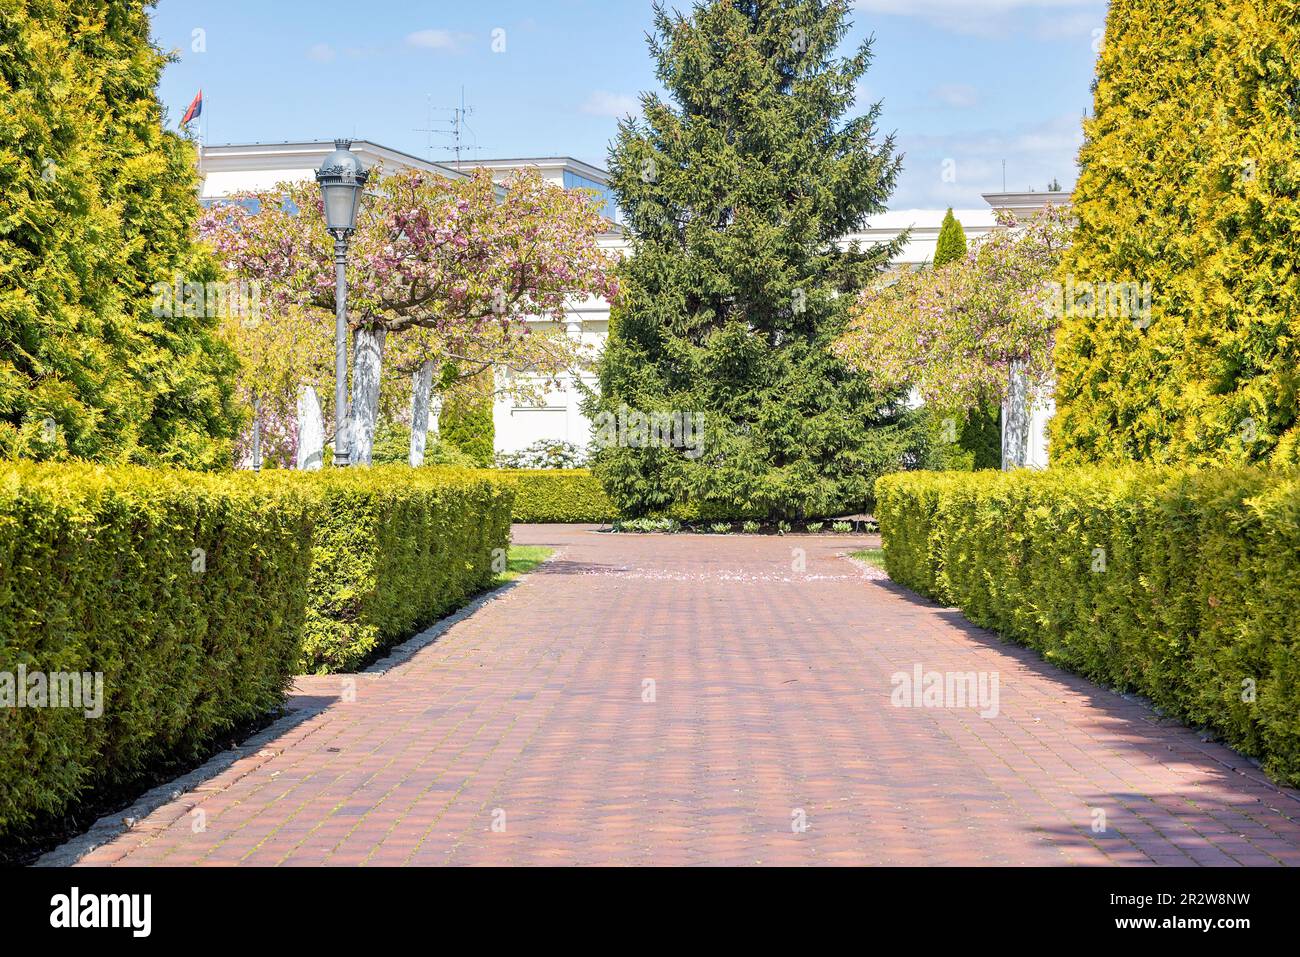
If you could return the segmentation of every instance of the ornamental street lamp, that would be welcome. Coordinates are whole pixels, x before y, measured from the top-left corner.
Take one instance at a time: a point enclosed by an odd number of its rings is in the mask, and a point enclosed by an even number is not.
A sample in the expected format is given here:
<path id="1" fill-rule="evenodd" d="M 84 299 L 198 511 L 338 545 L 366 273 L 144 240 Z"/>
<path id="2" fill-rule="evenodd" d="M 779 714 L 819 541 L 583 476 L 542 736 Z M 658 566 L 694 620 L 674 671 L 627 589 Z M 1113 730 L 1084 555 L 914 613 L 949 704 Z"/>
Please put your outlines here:
<path id="1" fill-rule="evenodd" d="M 335 414 L 336 419 L 334 465 L 341 468 L 350 465 L 351 450 L 348 433 L 346 270 L 348 242 L 354 230 L 364 188 L 369 175 L 356 155 L 350 151 L 351 140 L 335 140 L 335 149 L 324 161 L 315 174 L 321 188 L 327 228 L 335 241 L 336 298 L 336 381 Z"/>

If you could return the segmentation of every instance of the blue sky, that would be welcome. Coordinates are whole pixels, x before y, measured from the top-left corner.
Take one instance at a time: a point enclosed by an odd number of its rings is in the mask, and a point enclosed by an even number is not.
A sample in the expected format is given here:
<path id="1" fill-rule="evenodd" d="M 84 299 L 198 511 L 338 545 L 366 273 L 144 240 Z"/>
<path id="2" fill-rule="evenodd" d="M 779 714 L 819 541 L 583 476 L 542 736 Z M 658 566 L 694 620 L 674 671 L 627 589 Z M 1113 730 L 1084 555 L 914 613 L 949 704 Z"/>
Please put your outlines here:
<path id="1" fill-rule="evenodd" d="M 446 138 L 418 131 L 447 123 L 446 108 L 457 104 L 463 84 L 477 157 L 568 155 L 603 166 L 618 115 L 635 107 L 637 92 L 657 87 L 644 38 L 651 17 L 649 0 L 481 0 L 477 3 L 314 0 L 160 0 L 153 14 L 155 41 L 181 57 L 164 74 L 160 93 L 174 126 L 198 88 L 205 90 L 204 136 L 208 143 L 327 139 L 348 134 L 435 159 L 448 159 Z M 1081 115 L 1091 104 L 1090 85 L 1106 9 L 1105 0 L 857 0 L 851 42 L 874 33 L 876 62 L 863 81 L 860 102 L 884 101 L 884 130 L 895 131 L 906 154 L 905 172 L 890 206 L 981 208 L 980 193 L 1002 188 L 1004 158 L 1008 189 L 1044 189 L 1054 176 L 1067 188 L 1074 184 Z"/>

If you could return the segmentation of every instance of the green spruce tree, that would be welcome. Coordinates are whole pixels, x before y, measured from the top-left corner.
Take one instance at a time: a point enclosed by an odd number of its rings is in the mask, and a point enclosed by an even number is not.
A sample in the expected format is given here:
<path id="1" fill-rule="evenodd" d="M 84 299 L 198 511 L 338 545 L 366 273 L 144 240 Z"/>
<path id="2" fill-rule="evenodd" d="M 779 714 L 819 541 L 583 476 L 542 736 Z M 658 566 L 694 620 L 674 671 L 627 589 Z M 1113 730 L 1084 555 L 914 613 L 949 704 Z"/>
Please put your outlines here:
<path id="1" fill-rule="evenodd" d="M 239 416 L 233 401 L 233 356 L 217 339 L 217 319 L 173 309 L 170 315 L 155 315 L 155 283 L 206 283 L 218 278 L 217 267 L 193 240 L 198 209 L 195 153 L 191 144 L 163 129 L 163 114 L 155 91 L 166 57 L 151 44 L 146 6 L 138 0 L 0 0 L 0 454 L 215 467 L 229 463 Z"/>
<path id="2" fill-rule="evenodd" d="M 959 220 L 955 218 L 952 208 L 949 208 L 944 218 L 937 241 L 933 267 L 938 268 L 965 257 L 967 251 L 967 242 L 965 234 Z"/>
<path id="3" fill-rule="evenodd" d="M 904 395 L 875 393 L 868 379 L 834 357 L 828 347 L 845 325 L 847 304 L 898 252 L 902 243 L 844 250 L 837 242 L 884 208 L 900 168 L 893 139 L 878 132 L 879 103 L 855 118 L 846 118 L 872 55 L 869 42 L 841 57 L 835 50 L 848 30 L 849 0 L 709 0 L 684 16 L 657 6 L 651 47 L 660 80 L 674 102 L 643 95 L 644 117 L 623 121 L 611 153 L 612 179 L 633 245 L 600 367 L 600 392 L 586 407 L 598 428 L 597 472 L 618 505 L 630 515 L 674 511 L 689 517 L 817 517 L 869 508 L 875 477 L 913 461 L 925 429 L 906 412 Z M 666 442 L 666 428 L 645 430 L 639 415 L 668 422 L 703 415 L 703 442 Z M 613 443 L 600 441 L 602 418 L 617 417 Z"/>

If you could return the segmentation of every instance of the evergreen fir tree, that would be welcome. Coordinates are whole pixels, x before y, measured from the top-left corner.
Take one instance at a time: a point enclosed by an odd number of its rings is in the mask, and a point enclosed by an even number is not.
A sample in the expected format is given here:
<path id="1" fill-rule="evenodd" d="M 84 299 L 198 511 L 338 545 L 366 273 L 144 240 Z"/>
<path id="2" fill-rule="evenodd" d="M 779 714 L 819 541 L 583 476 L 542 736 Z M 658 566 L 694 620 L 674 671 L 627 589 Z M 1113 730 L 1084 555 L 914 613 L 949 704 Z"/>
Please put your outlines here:
<path id="1" fill-rule="evenodd" d="M 233 355 L 217 340 L 217 318 L 172 310 L 172 315 L 155 315 L 155 283 L 206 283 L 218 278 L 217 266 L 193 241 L 198 210 L 195 153 L 191 144 L 163 129 L 163 115 L 155 91 L 166 57 L 151 44 L 146 6 L 138 0 L 3 0 L 0 18 L 0 320 L 0 455 L 71 456 L 106 461 L 166 462 L 196 467 L 227 465 L 239 419 L 233 399 Z"/>
<path id="2" fill-rule="evenodd" d="M 964 257 L 967 252 L 967 240 L 963 229 L 959 221 L 955 218 L 952 208 L 949 208 L 943 221 L 937 241 L 933 267 L 939 268 L 949 263 Z"/>
<path id="3" fill-rule="evenodd" d="M 875 393 L 865 375 L 852 371 L 829 351 L 854 296 L 900 251 L 902 241 L 866 249 L 842 249 L 837 242 L 883 210 L 900 168 L 893 138 L 878 134 L 879 103 L 855 118 L 845 119 L 872 55 L 869 42 L 841 58 L 835 51 L 848 29 L 849 0 L 708 0 L 684 16 L 657 6 L 651 50 L 672 105 L 649 93 L 642 98 L 644 117 L 623 121 L 611 155 L 612 180 L 633 241 L 600 370 L 600 393 L 586 409 L 599 426 L 600 413 L 637 423 L 637 415 L 703 415 L 703 447 L 642 440 L 645 430 L 619 428 L 615 446 L 601 448 L 595 468 L 620 508 L 633 515 L 675 510 L 687 516 L 817 517 L 869 508 L 875 477 L 910 462 L 925 429 L 906 412 L 905 395 Z"/>

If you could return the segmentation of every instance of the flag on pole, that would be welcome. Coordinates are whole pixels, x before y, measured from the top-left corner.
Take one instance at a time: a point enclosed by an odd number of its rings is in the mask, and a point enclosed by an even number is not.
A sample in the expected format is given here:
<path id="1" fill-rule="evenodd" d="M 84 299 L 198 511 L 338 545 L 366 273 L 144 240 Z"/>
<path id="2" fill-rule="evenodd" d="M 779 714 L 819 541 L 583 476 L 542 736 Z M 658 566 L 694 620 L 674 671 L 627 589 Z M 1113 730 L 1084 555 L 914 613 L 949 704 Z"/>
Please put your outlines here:
<path id="1" fill-rule="evenodd" d="M 203 97 L 202 90 L 200 90 L 188 108 L 179 124 L 183 127 L 193 120 L 201 116 L 203 104 Z"/>

